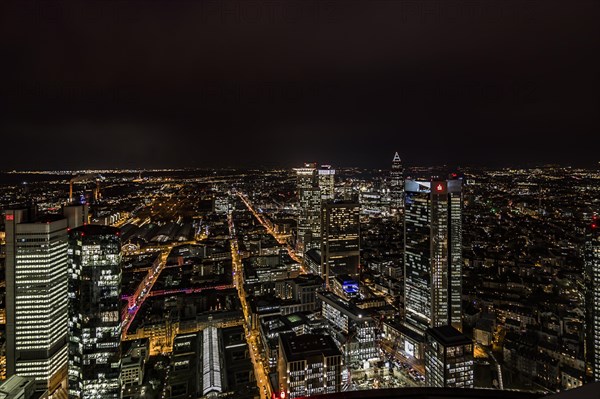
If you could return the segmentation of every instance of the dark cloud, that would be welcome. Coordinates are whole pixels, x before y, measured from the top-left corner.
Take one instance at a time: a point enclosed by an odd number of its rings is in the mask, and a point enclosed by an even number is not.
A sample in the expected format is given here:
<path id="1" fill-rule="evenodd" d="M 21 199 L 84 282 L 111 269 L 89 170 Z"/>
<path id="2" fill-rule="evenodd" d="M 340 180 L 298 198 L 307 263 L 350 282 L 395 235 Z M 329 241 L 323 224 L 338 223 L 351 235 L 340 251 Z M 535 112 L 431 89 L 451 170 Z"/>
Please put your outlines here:
<path id="1" fill-rule="evenodd" d="M 593 1 L 527 1 L 491 0 L 484 2 L 444 0 L 430 1 L 388 1 L 269 0 L 209 1 L 135 1 L 1 2 L 0 23 L 3 87 L 0 93 L 2 139 L 6 149 L 0 159 L 0 168 L 44 168 L 102 166 L 220 166 L 293 165 L 310 158 L 341 165 L 386 166 L 395 149 L 411 164 L 482 164 L 497 165 L 551 162 L 590 164 L 598 161 L 599 57 L 600 34 L 596 22 L 600 16 L 600 3 Z"/>

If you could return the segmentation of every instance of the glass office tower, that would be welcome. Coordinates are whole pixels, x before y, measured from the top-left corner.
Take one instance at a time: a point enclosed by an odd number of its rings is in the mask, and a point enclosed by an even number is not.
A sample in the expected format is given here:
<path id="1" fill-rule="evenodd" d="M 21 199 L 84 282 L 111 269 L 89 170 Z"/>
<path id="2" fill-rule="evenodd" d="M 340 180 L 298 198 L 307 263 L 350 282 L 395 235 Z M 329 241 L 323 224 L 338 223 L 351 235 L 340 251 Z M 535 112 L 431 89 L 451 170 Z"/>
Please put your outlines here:
<path id="1" fill-rule="evenodd" d="M 120 303 L 121 281 L 121 242 L 119 229 L 101 225 L 86 225 L 70 231 L 68 252 L 69 264 L 69 356 L 68 381 L 70 398 L 121 398 L 121 320 Z"/>
<path id="2" fill-rule="evenodd" d="M 332 169 L 330 165 L 321 165 L 317 172 L 318 176 L 318 184 L 320 192 L 321 199 L 325 201 L 335 199 L 335 169 Z"/>
<path id="3" fill-rule="evenodd" d="M 321 195 L 318 183 L 318 178 L 316 164 L 312 163 L 306 163 L 304 167 L 295 169 L 297 176 L 297 187 L 299 206 L 299 211 L 297 233 L 297 249 L 302 255 L 311 248 L 317 248 L 320 241 L 319 237 L 320 231 L 320 215 Z"/>
<path id="4" fill-rule="evenodd" d="M 329 287 L 331 279 L 336 276 L 346 275 L 359 282 L 360 254 L 360 204 L 348 201 L 331 201 L 322 203 L 321 216 L 321 233 L 322 243 L 321 247 L 322 261 L 321 269 L 326 281 L 326 286 Z"/>
<path id="5" fill-rule="evenodd" d="M 404 246 L 405 288 L 404 297 L 406 325 L 422 333 L 429 327 L 450 325 L 462 331 L 461 317 L 462 313 L 461 299 L 462 281 L 462 225 L 461 221 L 462 205 L 461 179 L 440 181 L 426 181 L 406 180 L 405 185 L 405 215 L 404 219 L 405 241 Z"/>

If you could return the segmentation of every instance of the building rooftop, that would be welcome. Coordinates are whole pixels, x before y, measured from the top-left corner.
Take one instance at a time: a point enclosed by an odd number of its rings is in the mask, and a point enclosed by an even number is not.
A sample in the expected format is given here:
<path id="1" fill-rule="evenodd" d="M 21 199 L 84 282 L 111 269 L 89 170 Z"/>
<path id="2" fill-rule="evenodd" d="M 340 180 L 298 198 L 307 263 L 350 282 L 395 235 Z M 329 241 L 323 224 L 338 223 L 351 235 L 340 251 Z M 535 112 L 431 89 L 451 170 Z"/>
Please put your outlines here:
<path id="1" fill-rule="evenodd" d="M 34 393 L 35 384 L 34 380 L 16 375 L 13 375 L 3 382 L 0 386 L 0 399 L 15 399 L 19 398 L 36 399 L 47 393 L 41 392 Z"/>
<path id="2" fill-rule="evenodd" d="M 40 215 L 31 222 L 35 223 L 50 223 L 65 219 L 66 218 L 62 215 L 56 214 L 44 214 Z"/>
<path id="3" fill-rule="evenodd" d="M 404 335 L 405 335 L 418 342 L 424 342 L 424 336 L 411 329 L 400 323 L 393 320 L 387 320 L 383 323 L 391 327 Z"/>
<path id="4" fill-rule="evenodd" d="M 285 352 L 286 358 L 290 361 L 302 360 L 314 355 L 333 356 L 341 356 L 341 354 L 330 335 L 305 334 L 297 336 L 289 334 L 280 335 L 282 348 Z"/>
<path id="5" fill-rule="evenodd" d="M 372 320 L 368 313 L 364 310 L 358 307 L 353 303 L 342 298 L 329 291 L 324 292 L 318 292 L 317 297 L 335 307 L 342 312 L 350 317 L 355 320 L 362 320 L 367 321 Z"/>
<path id="6" fill-rule="evenodd" d="M 305 255 L 305 256 L 315 263 L 320 264 L 321 260 L 321 254 L 320 250 L 316 249 L 313 248 L 313 249 L 308 250 Z"/>
<path id="7" fill-rule="evenodd" d="M 142 367 L 143 365 L 143 359 L 140 357 L 130 356 L 130 355 L 122 358 L 122 368 L 125 369 L 131 367 Z"/>
<path id="8" fill-rule="evenodd" d="M 445 346 L 454 346 L 472 344 L 472 340 L 464 335 L 459 331 L 453 327 L 448 325 L 444 326 L 429 328 L 426 333 L 432 336 L 432 337 Z"/>

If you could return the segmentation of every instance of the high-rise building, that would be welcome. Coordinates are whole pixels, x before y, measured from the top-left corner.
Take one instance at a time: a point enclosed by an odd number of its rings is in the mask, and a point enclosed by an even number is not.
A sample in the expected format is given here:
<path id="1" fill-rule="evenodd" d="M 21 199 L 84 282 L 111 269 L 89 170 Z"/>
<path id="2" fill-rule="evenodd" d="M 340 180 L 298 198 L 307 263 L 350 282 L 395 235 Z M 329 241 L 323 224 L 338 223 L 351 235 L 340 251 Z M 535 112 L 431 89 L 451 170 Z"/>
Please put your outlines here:
<path id="1" fill-rule="evenodd" d="M 322 316 L 326 321 L 330 334 L 343 353 L 346 365 L 361 367 L 364 361 L 372 359 L 378 358 L 378 347 L 376 343 L 376 334 L 377 322 L 366 311 L 330 292 L 325 291 L 317 293 L 317 298 L 321 302 Z"/>
<path id="2" fill-rule="evenodd" d="M 402 162 L 398 152 L 396 152 L 392 161 L 392 168 L 390 174 L 390 192 L 391 208 L 392 212 L 397 212 L 403 207 L 404 185 L 404 172 Z"/>
<path id="3" fill-rule="evenodd" d="M 89 208 L 88 204 L 84 203 L 85 204 L 71 204 L 63 206 L 63 214 L 67 219 L 69 228 L 73 229 L 83 225 L 89 223 Z"/>
<path id="4" fill-rule="evenodd" d="M 462 208 L 462 181 L 458 179 L 441 181 L 424 181 L 406 180 L 405 185 L 404 243 L 404 265 L 405 269 L 404 288 L 405 321 L 407 326 L 423 333 L 426 328 L 450 325 L 462 331 L 461 319 L 462 315 L 461 297 L 462 283 L 462 230 L 461 218 Z"/>
<path id="5" fill-rule="evenodd" d="M 121 393 L 121 314 L 120 303 L 121 281 L 121 247 L 120 230 L 113 227 L 98 225 L 86 225 L 70 231 L 68 252 L 69 278 L 68 298 L 69 302 L 69 355 L 68 384 L 69 398 L 119 398 Z"/>
<path id="6" fill-rule="evenodd" d="M 321 214 L 321 269 L 328 288 L 329 286 L 329 279 L 337 275 L 347 275 L 358 281 L 359 276 L 360 258 L 360 206 L 358 203 L 349 201 L 331 201 L 322 203 Z"/>
<path id="7" fill-rule="evenodd" d="M 297 250 L 303 255 L 311 249 L 318 249 L 320 245 L 321 222 L 320 215 L 322 201 L 327 201 L 335 199 L 335 170 L 329 165 L 323 165 L 318 169 L 315 163 L 305 163 L 304 167 L 295 169 L 297 176 L 297 187 L 299 206 L 300 210 L 298 219 L 297 240 Z"/>
<path id="8" fill-rule="evenodd" d="M 474 384 L 473 345 L 473 341 L 451 326 L 444 326 L 431 328 L 426 331 L 425 356 L 425 371 L 426 385 L 431 387 L 454 388 L 473 388 Z"/>
<path id="9" fill-rule="evenodd" d="M 335 169 L 332 169 L 330 165 L 321 165 L 317 172 L 318 176 L 318 185 L 320 190 L 321 198 L 324 201 L 331 200 L 335 199 Z"/>
<path id="10" fill-rule="evenodd" d="M 292 399 L 299 397 L 340 392 L 341 388 L 342 355 L 330 335 L 306 334 L 299 335 L 287 334 L 282 334 L 279 338 L 278 373 L 280 386 L 276 390 L 280 391 L 279 397 Z"/>
<path id="11" fill-rule="evenodd" d="M 595 217 L 588 228 L 585 246 L 586 306 L 586 359 L 591 371 L 591 376 L 593 381 L 600 381 L 600 219 Z"/>
<path id="12" fill-rule="evenodd" d="M 312 248 L 318 247 L 320 241 L 319 237 L 320 231 L 320 216 L 321 194 L 320 192 L 316 164 L 312 163 L 306 163 L 304 167 L 295 169 L 297 176 L 297 187 L 299 206 L 299 214 L 297 228 L 297 249 L 302 255 Z"/>
<path id="13" fill-rule="evenodd" d="M 55 215 L 37 217 L 34 207 L 27 209 L 7 210 L 5 216 L 6 240 L 6 291 L 7 377 L 15 375 L 35 380 L 36 390 L 53 392 L 65 380 L 67 367 L 67 234 L 68 222 L 63 216 Z"/>

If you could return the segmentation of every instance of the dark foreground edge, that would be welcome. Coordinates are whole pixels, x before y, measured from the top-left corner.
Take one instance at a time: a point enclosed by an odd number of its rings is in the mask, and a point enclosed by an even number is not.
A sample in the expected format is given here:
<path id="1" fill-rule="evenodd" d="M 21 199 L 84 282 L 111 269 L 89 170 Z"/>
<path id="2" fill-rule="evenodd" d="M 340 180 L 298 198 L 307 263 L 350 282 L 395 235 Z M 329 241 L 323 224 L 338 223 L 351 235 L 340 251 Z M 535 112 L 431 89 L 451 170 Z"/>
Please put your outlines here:
<path id="1" fill-rule="evenodd" d="M 549 399 L 600 399 L 600 383 L 594 383 L 592 384 L 587 384 L 580 388 L 562 392 L 557 394 L 547 395 L 540 393 L 531 393 L 505 390 L 473 389 L 449 388 L 408 388 L 384 389 L 360 391 L 344 392 L 332 394 L 321 395 L 310 398 L 327 399 L 536 399 L 540 398 Z"/>

